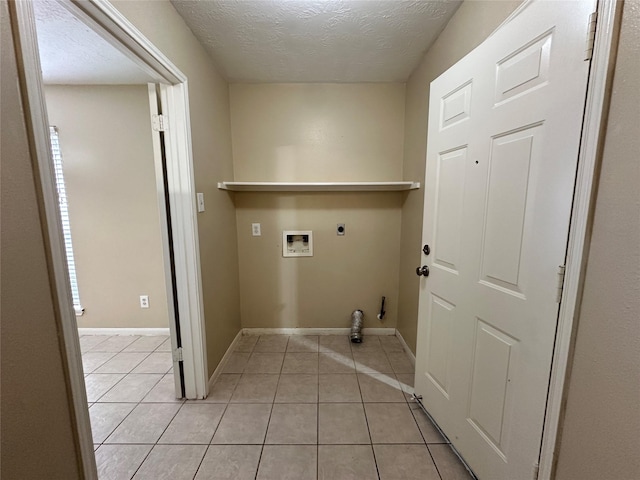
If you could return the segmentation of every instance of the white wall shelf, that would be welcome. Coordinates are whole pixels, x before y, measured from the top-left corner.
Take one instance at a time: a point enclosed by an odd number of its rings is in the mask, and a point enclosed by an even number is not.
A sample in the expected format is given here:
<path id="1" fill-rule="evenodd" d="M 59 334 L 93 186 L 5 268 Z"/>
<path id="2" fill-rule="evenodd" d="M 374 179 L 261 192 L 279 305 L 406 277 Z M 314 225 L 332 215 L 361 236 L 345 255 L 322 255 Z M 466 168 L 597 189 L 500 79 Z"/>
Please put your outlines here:
<path id="1" fill-rule="evenodd" d="M 404 181 L 396 182 L 218 182 L 218 188 L 224 190 L 242 192 L 372 192 L 395 191 L 404 191 L 418 189 L 420 188 L 420 182 Z"/>

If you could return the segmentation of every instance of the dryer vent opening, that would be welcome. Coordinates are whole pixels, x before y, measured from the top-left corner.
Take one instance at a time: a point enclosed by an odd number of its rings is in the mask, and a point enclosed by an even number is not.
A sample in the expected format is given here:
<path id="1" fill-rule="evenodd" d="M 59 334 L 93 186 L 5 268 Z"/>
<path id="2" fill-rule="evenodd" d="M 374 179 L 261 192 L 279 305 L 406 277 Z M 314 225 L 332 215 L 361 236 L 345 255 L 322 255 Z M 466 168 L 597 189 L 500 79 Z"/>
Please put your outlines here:
<path id="1" fill-rule="evenodd" d="M 352 321 L 350 338 L 352 343 L 362 343 L 362 333 L 364 317 L 364 314 L 362 310 L 355 310 L 351 316 Z"/>

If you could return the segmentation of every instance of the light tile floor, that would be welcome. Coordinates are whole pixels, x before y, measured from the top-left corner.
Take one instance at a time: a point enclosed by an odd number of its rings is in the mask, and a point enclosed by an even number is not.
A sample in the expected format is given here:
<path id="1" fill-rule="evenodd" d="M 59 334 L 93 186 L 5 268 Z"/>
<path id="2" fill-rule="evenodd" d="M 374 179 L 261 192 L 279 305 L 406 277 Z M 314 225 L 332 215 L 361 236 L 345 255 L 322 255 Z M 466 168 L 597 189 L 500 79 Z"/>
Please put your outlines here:
<path id="1" fill-rule="evenodd" d="M 353 344 L 344 336 L 296 336 L 269 335 L 242 337 L 206 400 L 186 401 L 174 398 L 170 344 L 167 336 L 81 336 L 88 400 L 100 480 L 160 479 L 257 480 L 350 480 L 455 480 L 471 478 L 442 436 L 410 397 L 413 380 L 413 366 L 397 338 L 392 336 L 366 336 L 362 344 Z"/>

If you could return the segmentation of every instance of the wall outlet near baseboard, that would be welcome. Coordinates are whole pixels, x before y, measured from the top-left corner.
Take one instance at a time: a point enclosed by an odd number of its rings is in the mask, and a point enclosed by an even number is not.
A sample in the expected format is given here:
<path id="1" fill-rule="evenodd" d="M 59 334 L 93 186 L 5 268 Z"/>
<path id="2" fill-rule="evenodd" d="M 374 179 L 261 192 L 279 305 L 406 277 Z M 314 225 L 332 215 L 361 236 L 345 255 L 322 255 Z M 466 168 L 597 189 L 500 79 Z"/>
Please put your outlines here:
<path id="1" fill-rule="evenodd" d="M 140 295 L 140 307 L 143 308 L 149 308 L 149 296 L 147 295 Z"/>

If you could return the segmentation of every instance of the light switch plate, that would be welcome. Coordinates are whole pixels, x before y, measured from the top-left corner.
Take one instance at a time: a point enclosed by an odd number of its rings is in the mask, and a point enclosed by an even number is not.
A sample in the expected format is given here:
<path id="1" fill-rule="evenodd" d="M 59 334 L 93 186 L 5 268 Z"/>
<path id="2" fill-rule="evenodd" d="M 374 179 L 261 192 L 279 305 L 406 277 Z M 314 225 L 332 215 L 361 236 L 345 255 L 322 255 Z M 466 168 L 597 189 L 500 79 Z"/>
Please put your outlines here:
<path id="1" fill-rule="evenodd" d="M 204 212 L 205 210 L 204 193 L 197 193 L 197 211 L 200 212 Z"/>

